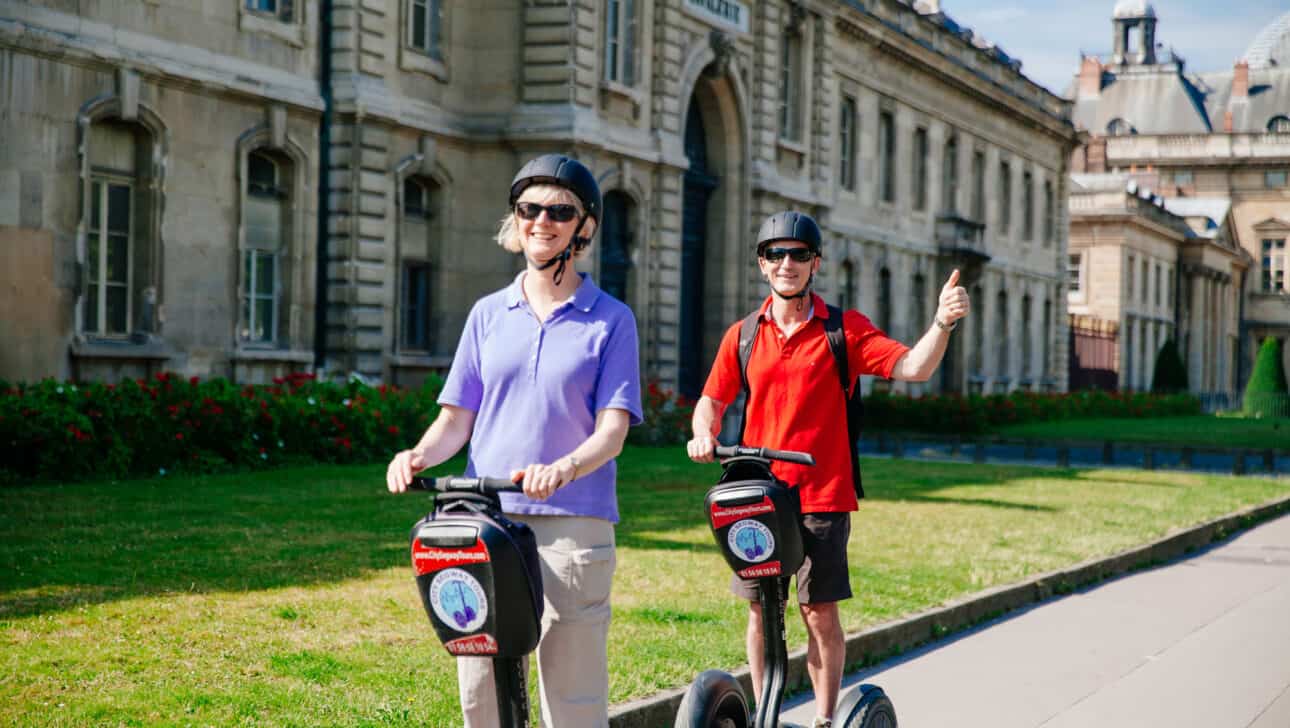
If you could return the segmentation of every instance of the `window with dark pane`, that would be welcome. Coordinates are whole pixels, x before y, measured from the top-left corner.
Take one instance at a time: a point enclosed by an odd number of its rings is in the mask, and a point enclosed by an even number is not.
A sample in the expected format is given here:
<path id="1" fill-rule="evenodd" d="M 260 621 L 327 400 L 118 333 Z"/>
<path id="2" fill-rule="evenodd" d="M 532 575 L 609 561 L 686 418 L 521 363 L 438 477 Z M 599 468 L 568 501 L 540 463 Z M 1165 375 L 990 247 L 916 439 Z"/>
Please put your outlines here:
<path id="1" fill-rule="evenodd" d="M 402 348 L 409 351 L 426 352 L 431 351 L 431 266 L 426 261 L 405 261 L 403 266 L 402 299 Z"/>
<path id="2" fill-rule="evenodd" d="M 442 15 L 441 0 L 408 0 L 410 9 L 408 16 L 408 45 L 426 55 L 437 60 L 443 60 L 442 45 Z"/>
<path id="3" fill-rule="evenodd" d="M 600 263 L 600 287 L 616 299 L 629 303 L 629 290 L 631 267 L 633 205 L 629 197 L 620 191 L 611 191 L 604 196 L 604 220 L 601 238 Z"/>

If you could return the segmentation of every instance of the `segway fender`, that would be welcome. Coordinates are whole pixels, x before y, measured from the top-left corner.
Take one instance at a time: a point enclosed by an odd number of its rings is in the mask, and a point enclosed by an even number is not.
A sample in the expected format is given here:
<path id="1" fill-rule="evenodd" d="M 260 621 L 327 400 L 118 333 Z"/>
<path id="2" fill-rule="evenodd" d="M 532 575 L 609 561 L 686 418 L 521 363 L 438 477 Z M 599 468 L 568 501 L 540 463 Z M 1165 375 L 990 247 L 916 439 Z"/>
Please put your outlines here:
<path id="1" fill-rule="evenodd" d="M 897 720 L 893 704 L 880 687 L 870 684 L 862 684 L 856 689 L 848 692 L 838 704 L 833 723 L 836 728 L 897 728 Z"/>
<path id="2" fill-rule="evenodd" d="M 700 673 L 691 684 L 680 704 L 673 728 L 747 728 L 749 724 L 747 701 L 743 688 L 733 676 L 723 671 L 714 669 Z"/>

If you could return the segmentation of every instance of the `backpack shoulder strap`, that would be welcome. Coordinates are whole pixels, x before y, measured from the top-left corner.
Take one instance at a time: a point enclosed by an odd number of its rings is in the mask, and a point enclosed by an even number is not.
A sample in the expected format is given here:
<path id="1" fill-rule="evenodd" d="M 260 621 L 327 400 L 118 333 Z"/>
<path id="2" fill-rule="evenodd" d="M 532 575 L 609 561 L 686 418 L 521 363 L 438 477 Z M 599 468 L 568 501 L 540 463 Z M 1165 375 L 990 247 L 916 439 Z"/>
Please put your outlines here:
<path id="1" fill-rule="evenodd" d="M 852 381 L 849 372 L 849 363 L 844 330 L 842 321 L 843 317 L 842 309 L 831 305 L 827 305 L 828 317 L 825 323 L 825 330 L 831 352 L 834 357 L 845 399 L 850 394 Z"/>
<path id="2" fill-rule="evenodd" d="M 859 466 L 857 443 L 860 434 L 861 424 L 860 420 L 863 416 L 862 402 L 858 388 L 853 390 L 854 383 L 849 371 L 849 364 L 844 327 L 842 322 L 843 312 L 839 307 L 828 305 L 829 316 L 825 323 L 826 336 L 835 361 L 841 385 L 844 402 L 846 406 L 848 437 L 850 444 L 853 483 L 858 500 L 864 497 Z"/>
<path id="3" fill-rule="evenodd" d="M 743 433 L 746 426 L 748 412 L 747 412 L 750 389 L 747 373 L 747 368 L 757 336 L 761 311 L 757 309 L 748 314 L 741 323 L 740 328 L 738 347 L 738 362 L 743 396 L 744 400 L 742 416 L 740 422 L 739 443 L 743 442 Z"/>
<path id="4" fill-rule="evenodd" d="M 755 310 L 744 318 L 741 323 L 738 346 L 738 360 L 743 391 L 747 394 L 749 387 L 746 371 L 756 339 L 760 316 L 760 310 Z"/>

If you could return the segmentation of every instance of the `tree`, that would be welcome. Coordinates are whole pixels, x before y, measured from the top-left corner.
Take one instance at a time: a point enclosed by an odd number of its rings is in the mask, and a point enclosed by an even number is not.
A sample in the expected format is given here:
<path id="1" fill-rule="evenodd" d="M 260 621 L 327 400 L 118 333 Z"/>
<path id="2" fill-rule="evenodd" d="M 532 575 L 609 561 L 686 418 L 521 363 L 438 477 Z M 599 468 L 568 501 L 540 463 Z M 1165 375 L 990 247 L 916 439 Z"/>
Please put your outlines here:
<path id="1" fill-rule="evenodd" d="M 1290 416 L 1290 396 L 1287 392 L 1287 382 L 1282 363 L 1282 352 L 1280 340 L 1269 336 L 1265 339 L 1258 352 L 1253 372 L 1247 384 L 1244 396 L 1243 411 L 1247 416 L 1259 417 L 1280 416 Z"/>
<path id="2" fill-rule="evenodd" d="M 1156 361 L 1152 381 L 1152 393 L 1167 393 L 1186 392 L 1188 388 L 1187 373 L 1175 341 L 1171 338 L 1166 340 L 1159 351 Z"/>

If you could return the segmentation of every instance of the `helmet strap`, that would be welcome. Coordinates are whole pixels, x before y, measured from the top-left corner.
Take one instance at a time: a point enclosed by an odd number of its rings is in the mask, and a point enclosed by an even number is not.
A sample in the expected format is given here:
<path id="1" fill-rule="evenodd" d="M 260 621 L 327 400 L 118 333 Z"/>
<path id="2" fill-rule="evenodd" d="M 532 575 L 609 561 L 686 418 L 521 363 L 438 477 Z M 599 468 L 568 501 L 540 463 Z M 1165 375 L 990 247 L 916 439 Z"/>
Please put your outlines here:
<path id="1" fill-rule="evenodd" d="M 809 295 L 814 276 L 813 272 L 808 278 L 808 282 L 801 290 L 794 294 L 788 295 L 783 295 L 772 287 L 772 294 L 784 301 L 792 301 L 796 299 L 796 306 L 798 311 L 802 310 L 806 297 Z"/>
<path id="2" fill-rule="evenodd" d="M 570 244 L 559 253 L 544 263 L 539 263 L 526 255 L 526 259 L 539 271 L 543 271 L 551 267 L 556 266 L 553 276 L 553 282 L 557 287 L 561 284 L 568 260 L 571 258 L 575 249 L 580 250 L 590 243 L 590 239 L 578 236 L 588 217 L 584 215 L 579 221 L 578 225 L 573 234 Z"/>

